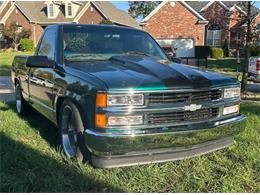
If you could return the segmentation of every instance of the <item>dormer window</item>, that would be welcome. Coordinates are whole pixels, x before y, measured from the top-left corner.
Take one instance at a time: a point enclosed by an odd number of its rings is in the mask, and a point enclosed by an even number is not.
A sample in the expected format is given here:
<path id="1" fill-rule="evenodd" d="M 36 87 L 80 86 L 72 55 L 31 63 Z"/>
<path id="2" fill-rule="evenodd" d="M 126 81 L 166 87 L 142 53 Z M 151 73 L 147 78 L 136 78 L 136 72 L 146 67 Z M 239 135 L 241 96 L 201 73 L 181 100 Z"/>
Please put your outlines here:
<path id="1" fill-rule="evenodd" d="M 73 4 L 69 3 L 67 5 L 67 16 L 70 17 L 72 16 L 72 5 Z"/>
<path id="2" fill-rule="evenodd" d="M 54 16 L 54 5 L 53 4 L 49 4 L 48 9 L 48 11 L 49 15 L 48 13 L 49 18 L 53 18 Z"/>

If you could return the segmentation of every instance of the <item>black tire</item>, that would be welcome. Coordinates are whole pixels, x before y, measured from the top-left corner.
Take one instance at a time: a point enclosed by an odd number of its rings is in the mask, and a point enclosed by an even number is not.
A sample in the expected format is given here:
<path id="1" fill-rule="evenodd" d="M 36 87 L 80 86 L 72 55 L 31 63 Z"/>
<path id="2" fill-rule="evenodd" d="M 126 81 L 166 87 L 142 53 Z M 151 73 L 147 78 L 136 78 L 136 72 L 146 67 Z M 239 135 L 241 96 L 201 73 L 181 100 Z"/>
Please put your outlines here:
<path id="1" fill-rule="evenodd" d="M 89 152 L 86 147 L 84 141 L 84 125 L 79 111 L 75 104 L 71 101 L 67 99 L 65 100 L 64 100 L 61 106 L 59 114 L 59 126 L 61 143 L 63 150 L 63 151 L 68 158 L 76 159 L 77 160 L 83 162 L 90 160 L 90 157 Z"/>
<path id="2" fill-rule="evenodd" d="M 28 114 L 30 110 L 30 106 L 28 104 L 24 99 L 22 95 L 20 83 L 18 82 L 17 82 L 15 87 L 15 91 L 16 107 L 16 112 L 20 115 L 24 115 Z"/>

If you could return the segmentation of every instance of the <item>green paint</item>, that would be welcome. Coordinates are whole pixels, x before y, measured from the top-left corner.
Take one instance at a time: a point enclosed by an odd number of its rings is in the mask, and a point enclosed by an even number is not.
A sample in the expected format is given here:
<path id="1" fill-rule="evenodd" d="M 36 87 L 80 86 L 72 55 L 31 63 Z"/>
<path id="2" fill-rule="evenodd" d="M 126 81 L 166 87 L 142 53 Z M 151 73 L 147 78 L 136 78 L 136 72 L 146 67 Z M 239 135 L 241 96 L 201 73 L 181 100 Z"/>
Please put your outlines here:
<path id="1" fill-rule="evenodd" d="M 167 90 L 167 87 L 165 86 L 156 86 L 154 87 L 141 87 L 133 88 L 134 91 L 147 91 L 162 90 Z"/>

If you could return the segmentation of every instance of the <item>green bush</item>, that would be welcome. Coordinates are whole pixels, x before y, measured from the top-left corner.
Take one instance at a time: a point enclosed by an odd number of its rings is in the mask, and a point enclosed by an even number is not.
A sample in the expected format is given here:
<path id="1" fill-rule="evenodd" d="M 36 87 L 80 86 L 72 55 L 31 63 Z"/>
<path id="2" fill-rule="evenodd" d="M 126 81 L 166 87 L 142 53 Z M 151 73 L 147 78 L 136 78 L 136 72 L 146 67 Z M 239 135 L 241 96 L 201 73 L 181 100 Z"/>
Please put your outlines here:
<path id="1" fill-rule="evenodd" d="M 254 47 L 256 48 L 251 48 L 250 52 L 250 56 L 260 56 L 260 47 Z"/>
<path id="2" fill-rule="evenodd" d="M 210 46 L 195 46 L 195 57 L 198 58 L 207 58 L 209 57 L 211 53 Z"/>
<path id="3" fill-rule="evenodd" d="M 34 45 L 33 40 L 26 38 L 22 39 L 21 38 L 19 49 L 22 51 L 33 51 L 34 49 Z"/>
<path id="4" fill-rule="evenodd" d="M 108 19 L 103 19 L 99 24 L 113 25 L 113 22 Z"/>
<path id="5" fill-rule="evenodd" d="M 212 47 L 211 50 L 211 57 L 214 58 L 223 58 L 224 56 L 224 52 L 222 48 L 216 48 Z"/>

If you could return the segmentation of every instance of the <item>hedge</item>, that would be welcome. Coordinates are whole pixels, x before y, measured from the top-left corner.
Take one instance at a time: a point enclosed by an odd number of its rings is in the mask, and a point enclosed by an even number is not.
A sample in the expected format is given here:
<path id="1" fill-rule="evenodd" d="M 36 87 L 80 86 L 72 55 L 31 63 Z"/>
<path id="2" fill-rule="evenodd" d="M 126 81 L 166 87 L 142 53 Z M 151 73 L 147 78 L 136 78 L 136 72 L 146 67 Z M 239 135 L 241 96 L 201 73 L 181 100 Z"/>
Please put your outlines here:
<path id="1" fill-rule="evenodd" d="M 222 48 L 216 48 L 212 47 L 211 50 L 211 57 L 214 58 L 223 58 L 224 56 L 224 52 Z"/>
<path id="2" fill-rule="evenodd" d="M 256 48 L 251 48 L 250 52 L 250 56 L 260 56 L 260 47 L 254 47 Z"/>
<path id="3" fill-rule="evenodd" d="M 20 47 L 19 45 L 21 51 L 33 51 L 34 49 L 34 45 L 33 40 L 26 38 L 22 39 L 21 39 L 20 43 Z"/>

